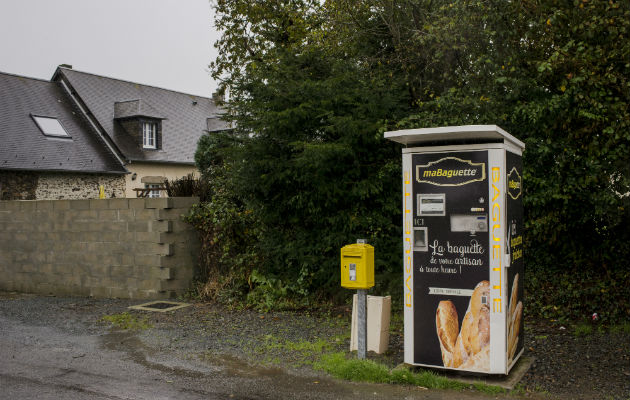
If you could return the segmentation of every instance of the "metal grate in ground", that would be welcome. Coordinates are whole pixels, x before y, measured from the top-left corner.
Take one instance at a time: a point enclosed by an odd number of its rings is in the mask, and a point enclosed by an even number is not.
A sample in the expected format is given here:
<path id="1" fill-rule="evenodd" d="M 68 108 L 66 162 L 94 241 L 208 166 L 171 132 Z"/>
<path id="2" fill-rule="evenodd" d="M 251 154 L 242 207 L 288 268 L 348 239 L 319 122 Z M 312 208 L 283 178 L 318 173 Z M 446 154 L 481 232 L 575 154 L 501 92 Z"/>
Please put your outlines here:
<path id="1" fill-rule="evenodd" d="M 130 309 L 146 311 L 159 312 L 163 312 L 172 311 L 186 307 L 192 305 L 188 303 L 169 301 L 159 300 L 137 305 L 127 307 Z"/>

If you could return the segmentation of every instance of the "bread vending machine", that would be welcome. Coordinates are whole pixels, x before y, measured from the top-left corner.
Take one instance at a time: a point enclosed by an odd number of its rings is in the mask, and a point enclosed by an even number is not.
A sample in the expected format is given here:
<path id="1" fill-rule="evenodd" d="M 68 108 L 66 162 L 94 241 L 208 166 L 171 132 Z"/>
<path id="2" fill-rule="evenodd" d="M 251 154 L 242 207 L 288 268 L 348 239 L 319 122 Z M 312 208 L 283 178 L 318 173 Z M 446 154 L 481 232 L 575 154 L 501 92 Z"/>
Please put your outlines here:
<path id="1" fill-rule="evenodd" d="M 507 374 L 523 352 L 523 252 L 522 159 L 523 143 L 496 125 L 472 125 L 386 132 L 384 137 L 407 146 L 402 150 L 403 190 L 404 339 L 404 359 L 407 364 L 494 374 Z"/>

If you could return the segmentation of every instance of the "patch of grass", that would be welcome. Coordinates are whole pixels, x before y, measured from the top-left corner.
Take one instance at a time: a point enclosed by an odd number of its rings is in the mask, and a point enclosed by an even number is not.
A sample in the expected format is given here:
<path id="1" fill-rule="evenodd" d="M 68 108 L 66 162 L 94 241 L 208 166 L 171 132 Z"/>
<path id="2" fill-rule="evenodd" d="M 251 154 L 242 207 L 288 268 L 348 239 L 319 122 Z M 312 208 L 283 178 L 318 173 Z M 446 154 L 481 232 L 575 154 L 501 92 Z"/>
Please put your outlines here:
<path id="1" fill-rule="evenodd" d="M 592 325 L 583 323 L 582 323 L 580 324 L 579 324 L 574 327 L 573 334 L 578 337 L 588 336 L 592 334 L 593 333 L 593 329 Z"/>
<path id="2" fill-rule="evenodd" d="M 253 354 L 264 355 L 264 361 L 267 363 L 273 363 L 280 364 L 280 358 L 285 359 L 284 363 L 289 363 L 294 367 L 301 367 L 305 365 L 309 365 L 318 360 L 323 355 L 333 351 L 335 344 L 327 340 L 319 339 L 311 342 L 306 340 L 294 341 L 280 338 L 275 335 L 268 334 L 262 337 L 261 340 L 256 341 L 256 344 L 248 350 Z M 282 354 L 290 356 L 291 361 L 286 361 L 286 357 L 277 357 Z"/>
<path id="3" fill-rule="evenodd" d="M 537 335 L 536 334 L 535 339 L 540 340 L 547 339 L 548 337 L 548 335 Z"/>
<path id="4" fill-rule="evenodd" d="M 404 317 L 402 313 L 395 313 L 391 315 L 390 320 L 390 332 L 393 334 L 399 333 L 403 333 L 404 329 Z"/>
<path id="5" fill-rule="evenodd" d="M 497 395 L 501 394 L 506 393 L 505 389 L 498 386 L 483 384 L 485 383 L 474 383 L 474 388 L 479 391 L 490 395 Z"/>
<path id="6" fill-rule="evenodd" d="M 540 394 L 545 395 L 549 395 L 549 392 L 545 389 L 539 384 L 536 384 L 534 391 Z"/>
<path id="7" fill-rule="evenodd" d="M 287 350 L 299 353 L 306 357 L 309 356 L 315 356 L 324 352 L 331 348 L 331 344 L 324 340 L 320 339 L 314 342 L 302 341 L 296 342 L 286 341 L 282 347 Z"/>
<path id="8" fill-rule="evenodd" d="M 471 386 L 468 384 L 448 379 L 433 372 L 426 370 L 419 372 L 414 372 L 403 368 L 391 370 L 384 365 L 370 360 L 347 359 L 344 353 L 323 354 L 320 361 L 313 364 L 315 368 L 324 371 L 337 378 L 351 381 L 362 382 L 397 384 L 406 384 L 436 389 L 464 390 Z M 490 394 L 496 394 L 505 393 L 504 389 L 496 386 L 492 386 L 481 383 L 473 385 L 476 390 Z"/>
<path id="9" fill-rule="evenodd" d="M 627 322 L 620 325 L 614 325 L 610 327 L 610 332 L 614 334 L 623 334 L 627 335 L 630 334 L 630 322 Z"/>
<path id="10" fill-rule="evenodd" d="M 147 316 L 140 318 L 127 312 L 122 313 L 103 316 L 100 320 L 106 322 L 108 322 L 118 329 L 125 330 L 143 330 L 151 328 L 152 326 L 149 322 Z"/>
<path id="11" fill-rule="evenodd" d="M 510 392 L 511 395 L 517 396 L 521 396 L 525 394 L 526 392 L 524 385 L 520 383 L 519 383 L 515 385 L 515 387 Z"/>
<path id="12" fill-rule="evenodd" d="M 322 356 L 321 360 L 315 363 L 314 366 L 317 369 L 323 370 L 333 376 L 344 380 L 381 383 L 386 383 L 389 376 L 389 369 L 383 365 L 370 360 L 346 359 L 345 353 L 333 353 Z"/>

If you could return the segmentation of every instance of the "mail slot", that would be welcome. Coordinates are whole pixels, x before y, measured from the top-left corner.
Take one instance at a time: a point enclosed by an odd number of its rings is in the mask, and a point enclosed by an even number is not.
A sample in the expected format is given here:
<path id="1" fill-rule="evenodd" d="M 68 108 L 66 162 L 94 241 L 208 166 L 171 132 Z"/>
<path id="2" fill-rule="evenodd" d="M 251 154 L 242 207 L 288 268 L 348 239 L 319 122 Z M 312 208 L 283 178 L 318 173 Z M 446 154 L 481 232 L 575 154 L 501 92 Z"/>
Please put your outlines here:
<path id="1" fill-rule="evenodd" d="M 374 247 L 368 244 L 360 243 L 347 245 L 341 248 L 341 286 L 350 289 L 368 289 L 374 286 Z"/>

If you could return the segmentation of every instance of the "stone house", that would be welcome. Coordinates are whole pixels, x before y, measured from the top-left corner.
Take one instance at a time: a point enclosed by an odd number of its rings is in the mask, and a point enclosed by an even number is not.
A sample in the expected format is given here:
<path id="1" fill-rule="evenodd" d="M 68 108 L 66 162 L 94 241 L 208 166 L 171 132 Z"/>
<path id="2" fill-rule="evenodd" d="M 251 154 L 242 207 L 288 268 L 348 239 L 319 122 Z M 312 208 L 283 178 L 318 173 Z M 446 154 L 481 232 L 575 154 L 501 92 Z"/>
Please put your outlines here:
<path id="1" fill-rule="evenodd" d="M 98 188 L 103 185 L 106 197 L 137 197 L 137 190 L 163 187 L 165 181 L 182 177 L 195 172 L 194 155 L 199 138 L 206 132 L 224 130 L 228 126 L 219 119 L 221 110 L 212 99 L 78 71 L 67 65 L 60 65 L 49 82 L 1 73 L 0 88 L 0 180 L 4 193 L 12 192 L 12 198 L 56 199 L 61 198 L 98 198 Z M 33 115 L 55 117 L 61 125 L 74 124 L 80 127 L 83 137 L 90 138 L 91 151 L 97 153 L 109 163 L 96 165 L 94 156 L 90 158 L 90 164 L 70 165 L 70 161 L 77 163 L 81 158 L 78 150 L 70 154 L 64 147 L 66 164 L 56 159 L 55 149 L 61 146 L 59 140 L 74 144 L 75 136 L 69 134 L 70 139 L 41 133 L 40 124 Z M 29 140 L 36 133 L 57 145 L 29 152 L 29 141 L 21 139 L 28 130 Z M 23 143 L 23 163 L 16 163 L 15 143 Z M 20 104 L 21 123 L 15 118 L 5 118 L 6 114 L 16 113 L 15 104 Z M 52 158 L 55 162 L 54 169 L 39 160 L 39 156 Z M 34 188 L 26 195 L 17 195 L 29 181 Z M 163 190 L 151 190 L 150 197 L 166 196 Z M 56 125 L 52 117 L 41 123 Z M 53 107 L 54 111 L 38 111 L 37 107 L 46 110 Z M 12 148 L 4 145 L 13 142 Z M 19 123 L 22 129 L 15 129 Z"/>
<path id="2" fill-rule="evenodd" d="M 60 83 L 0 73 L 0 200 L 15 199 L 64 199 L 98 198 L 101 185 L 107 197 L 125 197 L 125 176 L 128 172 L 121 161 L 101 136 L 95 133 L 80 111 L 67 95 Z"/>

